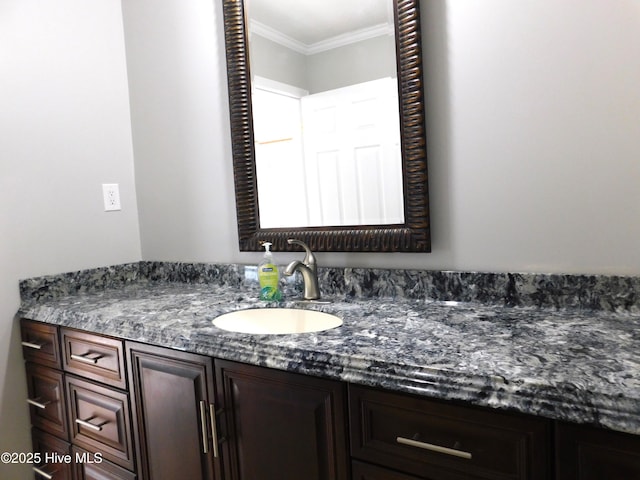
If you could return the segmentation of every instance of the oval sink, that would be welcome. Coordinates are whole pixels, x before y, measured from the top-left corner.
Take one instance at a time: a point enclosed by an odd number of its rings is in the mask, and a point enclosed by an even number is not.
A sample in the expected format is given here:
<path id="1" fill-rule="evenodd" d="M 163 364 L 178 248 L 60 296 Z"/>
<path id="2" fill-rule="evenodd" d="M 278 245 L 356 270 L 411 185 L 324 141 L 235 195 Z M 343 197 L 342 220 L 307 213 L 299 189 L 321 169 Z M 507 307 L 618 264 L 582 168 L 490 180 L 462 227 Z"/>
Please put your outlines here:
<path id="1" fill-rule="evenodd" d="M 285 334 L 318 332 L 338 327 L 343 323 L 342 319 L 331 314 L 310 310 L 283 308 L 260 308 L 235 311 L 220 316 L 213 320 L 213 324 L 221 329 L 234 332 L 256 334 Z"/>

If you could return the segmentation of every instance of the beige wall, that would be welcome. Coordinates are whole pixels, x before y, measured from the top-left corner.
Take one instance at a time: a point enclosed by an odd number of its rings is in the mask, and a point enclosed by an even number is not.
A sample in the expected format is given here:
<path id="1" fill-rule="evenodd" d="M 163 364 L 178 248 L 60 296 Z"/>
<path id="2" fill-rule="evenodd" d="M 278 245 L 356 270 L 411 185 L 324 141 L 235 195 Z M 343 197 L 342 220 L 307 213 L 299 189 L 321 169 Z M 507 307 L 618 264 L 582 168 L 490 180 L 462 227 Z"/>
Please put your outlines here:
<path id="1" fill-rule="evenodd" d="M 24 451 L 30 447 L 20 347 L 13 317 L 18 305 L 18 278 L 145 259 L 256 263 L 260 254 L 238 252 L 233 190 L 221 2 L 208 0 L 176 0 L 123 2 L 131 107 L 130 115 L 120 2 L 113 0 L 0 0 L 0 417 L 0 451 Z M 318 254 L 320 265 L 469 270 L 640 274 L 640 121 L 640 63 L 640 9 L 634 0 L 540 0 L 524 2 L 505 0 L 430 0 L 421 2 L 428 103 L 427 113 L 433 240 L 432 254 Z M 100 183 L 119 182 L 124 210 L 118 213 L 102 213 Z M 0 478 L 19 478 L 26 469 L 10 469 L 0 464 Z M 151 51 L 146 53 L 140 35 L 154 36 Z M 300 255 L 280 255 L 283 262 Z"/>
<path id="2" fill-rule="evenodd" d="M 31 449 L 24 370 L 17 326 L 13 319 L 19 304 L 18 279 L 23 278 L 141 259 L 135 190 L 121 11 L 119 2 L 111 0 L 0 0 L 0 452 L 25 452 Z M 103 213 L 101 183 L 120 183 L 122 212 Z M 34 478 L 27 466 L 12 466 L 0 464 L 0 479 Z"/>

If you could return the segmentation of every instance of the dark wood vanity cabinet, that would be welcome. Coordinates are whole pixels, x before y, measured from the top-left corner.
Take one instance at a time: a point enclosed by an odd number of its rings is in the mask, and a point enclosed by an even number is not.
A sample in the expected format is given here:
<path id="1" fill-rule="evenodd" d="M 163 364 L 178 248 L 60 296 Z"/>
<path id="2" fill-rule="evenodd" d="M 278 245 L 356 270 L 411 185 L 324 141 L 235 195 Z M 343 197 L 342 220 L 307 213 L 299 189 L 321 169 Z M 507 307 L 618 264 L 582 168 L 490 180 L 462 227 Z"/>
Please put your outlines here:
<path id="1" fill-rule="evenodd" d="M 44 462 L 34 465 L 35 479 L 50 478 L 57 480 L 199 480 L 482 480 L 640 480 L 640 436 L 430 399 L 208 357 L 22 319 L 22 335 L 32 426 L 34 452 L 72 456 L 72 462 Z"/>
<path id="2" fill-rule="evenodd" d="M 136 479 L 129 412 L 129 396 L 126 390 L 126 377 L 124 367 L 123 342 L 117 339 L 21 319 L 21 333 L 27 380 L 29 406 L 31 417 L 34 452 L 39 454 L 42 461 L 33 465 L 35 479 L 72 480 L 96 479 L 131 480 Z"/>
<path id="3" fill-rule="evenodd" d="M 347 446 L 346 409 L 346 385 L 340 382 L 227 361 L 215 360 L 218 392 L 223 392 L 224 432 L 227 440 L 224 444 L 225 462 L 225 480 L 345 480 L 349 478 L 349 463 Z"/>
<path id="4" fill-rule="evenodd" d="M 32 429 L 32 437 L 34 460 L 32 467 L 36 479 L 48 478 L 58 480 L 72 480 L 71 465 L 61 460 L 70 454 L 69 431 L 64 383 L 60 350 L 58 327 L 21 319 L 21 339 L 26 372 L 28 396 L 26 400 L 29 406 Z"/>
<path id="5" fill-rule="evenodd" d="M 132 408 L 138 460 L 140 479 L 159 480 L 187 479 L 192 480 L 221 478 L 216 429 L 216 409 L 214 393 L 213 360 L 209 357 L 131 342 L 127 342 L 126 347 L 131 393 L 133 397 Z"/>
<path id="6" fill-rule="evenodd" d="M 59 331 L 61 346 L 61 353 L 65 382 L 70 442 L 72 446 L 75 478 L 79 480 L 91 472 L 104 471 L 122 471 L 127 473 L 115 478 L 126 480 L 135 475 L 135 459 L 130 414 L 130 399 L 126 379 L 123 341 L 119 339 L 63 327 Z M 85 456 L 75 454 L 79 451 L 87 452 Z"/>

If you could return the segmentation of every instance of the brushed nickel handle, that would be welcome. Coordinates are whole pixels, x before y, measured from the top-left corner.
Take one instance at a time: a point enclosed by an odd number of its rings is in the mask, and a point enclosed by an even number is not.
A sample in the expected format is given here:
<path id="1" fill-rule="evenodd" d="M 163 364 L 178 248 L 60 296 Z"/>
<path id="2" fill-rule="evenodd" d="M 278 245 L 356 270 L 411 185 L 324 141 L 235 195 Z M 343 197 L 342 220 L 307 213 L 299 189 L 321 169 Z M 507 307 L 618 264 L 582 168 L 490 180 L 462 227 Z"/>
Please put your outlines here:
<path id="1" fill-rule="evenodd" d="M 218 458 L 219 454 L 218 441 L 217 429 L 216 420 L 216 413 L 215 406 L 212 402 L 209 406 L 210 420 L 212 434 L 213 440 L 213 452 L 214 458 Z"/>
<path id="2" fill-rule="evenodd" d="M 51 401 L 41 401 L 40 397 L 38 397 L 34 399 L 27 398 L 27 403 L 41 409 L 46 409 L 47 405 L 51 403 Z"/>
<path id="3" fill-rule="evenodd" d="M 22 341 L 21 344 L 25 347 L 38 350 L 42 349 L 43 346 L 46 345 L 46 342 L 38 343 L 27 341 Z"/>
<path id="4" fill-rule="evenodd" d="M 88 352 L 81 355 L 75 354 L 71 354 L 70 357 L 71 359 L 79 361 L 83 363 L 92 364 L 96 365 L 98 361 L 102 358 L 102 354 L 92 352 Z M 93 354 L 95 356 L 89 356 Z"/>
<path id="5" fill-rule="evenodd" d="M 49 473 L 36 466 L 31 467 L 35 473 L 43 477 L 48 480 L 52 480 L 54 478 L 53 474 L 56 472 L 50 473 Z"/>
<path id="6" fill-rule="evenodd" d="M 98 432 L 102 430 L 102 426 L 109 422 L 107 421 L 106 421 L 98 425 L 90 423 L 90 420 L 92 420 L 96 418 L 97 417 L 91 417 L 91 418 L 84 420 L 77 418 L 75 419 L 75 423 L 90 429 Z"/>
<path id="7" fill-rule="evenodd" d="M 411 446 L 435 452 L 441 453 L 458 457 L 466 459 L 472 459 L 472 454 L 468 452 L 445 447 L 433 444 L 418 441 L 402 437 L 397 437 L 396 441 L 400 444 Z"/>
<path id="8" fill-rule="evenodd" d="M 209 450 L 208 439 L 208 431 L 206 421 L 207 412 L 206 411 L 206 402 L 201 400 L 199 403 L 200 409 L 201 431 L 203 447 L 203 454 L 208 454 Z M 215 445 L 215 438 L 214 443 Z"/>

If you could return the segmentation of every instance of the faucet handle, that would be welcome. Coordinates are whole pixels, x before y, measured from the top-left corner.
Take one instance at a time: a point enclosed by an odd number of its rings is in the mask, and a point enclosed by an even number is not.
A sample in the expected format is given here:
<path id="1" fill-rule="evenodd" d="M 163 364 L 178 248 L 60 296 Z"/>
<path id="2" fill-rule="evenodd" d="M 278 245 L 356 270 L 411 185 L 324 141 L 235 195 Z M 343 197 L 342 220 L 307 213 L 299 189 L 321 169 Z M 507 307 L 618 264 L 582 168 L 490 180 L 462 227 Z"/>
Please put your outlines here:
<path id="1" fill-rule="evenodd" d="M 316 265 L 316 260 L 315 256 L 309 247 L 303 242 L 299 240 L 291 238 L 287 240 L 288 244 L 295 244 L 300 246 L 304 249 L 306 253 L 303 262 L 306 265 L 314 269 Z"/>

